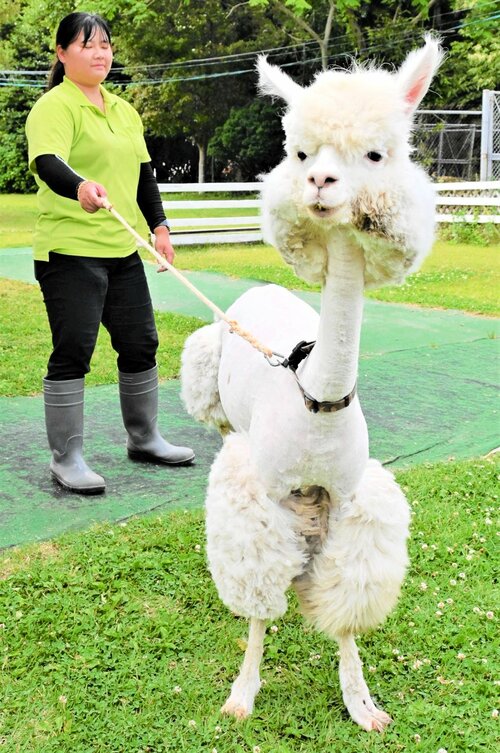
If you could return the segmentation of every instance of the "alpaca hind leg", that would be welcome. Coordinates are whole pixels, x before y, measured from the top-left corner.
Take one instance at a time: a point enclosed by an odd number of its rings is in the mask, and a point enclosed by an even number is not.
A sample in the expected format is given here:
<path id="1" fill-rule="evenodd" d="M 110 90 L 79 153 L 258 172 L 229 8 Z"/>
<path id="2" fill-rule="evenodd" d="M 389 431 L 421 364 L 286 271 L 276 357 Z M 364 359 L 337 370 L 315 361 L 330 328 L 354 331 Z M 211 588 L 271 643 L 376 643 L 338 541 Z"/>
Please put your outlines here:
<path id="1" fill-rule="evenodd" d="M 345 705 L 352 719 L 365 730 L 370 731 L 375 730 L 381 732 L 393 720 L 382 710 L 377 708 L 372 700 L 362 672 L 362 665 L 354 639 L 351 635 L 338 638 L 340 652 L 339 671 L 340 684 Z"/>
<path id="2" fill-rule="evenodd" d="M 221 712 L 241 719 L 245 718 L 252 713 L 255 698 L 260 688 L 260 681 L 259 668 L 263 653 L 265 630 L 266 621 L 256 618 L 251 618 L 248 641 L 244 659 L 239 675 L 232 685 L 230 696 L 222 708 Z"/>
<path id="3" fill-rule="evenodd" d="M 188 337 L 183 349 L 181 371 L 181 398 L 189 414 L 199 421 L 215 427 L 224 435 L 231 428 L 222 406 L 218 388 L 218 378 L 221 350 L 222 329 L 219 321 L 196 330 Z"/>

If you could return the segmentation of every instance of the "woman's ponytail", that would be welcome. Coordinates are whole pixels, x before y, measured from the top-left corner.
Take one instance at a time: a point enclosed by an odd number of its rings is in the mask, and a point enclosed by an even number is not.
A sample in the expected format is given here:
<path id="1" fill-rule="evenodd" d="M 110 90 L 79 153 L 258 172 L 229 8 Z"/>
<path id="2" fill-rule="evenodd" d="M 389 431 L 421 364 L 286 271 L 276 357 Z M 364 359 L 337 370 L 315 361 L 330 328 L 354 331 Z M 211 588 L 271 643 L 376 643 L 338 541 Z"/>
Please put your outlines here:
<path id="1" fill-rule="evenodd" d="M 49 74 L 48 88 L 49 90 L 62 83 L 65 72 L 64 65 L 58 58 L 54 63 L 51 70 Z"/>

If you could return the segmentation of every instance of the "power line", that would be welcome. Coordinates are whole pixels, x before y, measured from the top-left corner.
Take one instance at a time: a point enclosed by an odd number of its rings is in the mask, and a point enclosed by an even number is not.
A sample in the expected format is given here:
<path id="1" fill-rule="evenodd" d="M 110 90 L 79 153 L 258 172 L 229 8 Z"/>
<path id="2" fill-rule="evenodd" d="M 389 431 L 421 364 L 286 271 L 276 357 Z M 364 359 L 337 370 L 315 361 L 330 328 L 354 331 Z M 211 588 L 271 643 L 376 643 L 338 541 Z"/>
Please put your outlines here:
<path id="1" fill-rule="evenodd" d="M 142 69 L 159 68 L 165 70 L 178 67 L 192 67 L 201 63 L 206 64 L 219 64 L 230 58 L 235 62 L 253 62 L 258 54 L 267 53 L 270 58 L 285 54 L 290 50 L 301 49 L 318 44 L 313 39 L 299 44 L 218 57 L 166 64 L 154 64 L 136 67 Z M 150 78 L 127 82 L 117 82 L 110 79 L 108 83 L 117 83 L 126 88 L 133 86 L 146 85 L 157 85 L 243 75 L 255 72 L 253 67 L 243 69 L 184 76 L 175 76 L 171 78 Z M 11 71 L 5 70 L 0 72 L 0 87 L 44 88 L 47 83 L 38 81 L 34 77 L 47 77 L 49 71 L 35 71 L 25 70 Z M 390 49 L 399 43 L 415 36 L 413 31 L 409 30 L 404 33 L 381 44 L 370 45 L 363 50 L 363 54 L 368 54 L 382 50 Z M 462 28 L 493 21 L 500 18 L 500 12 L 486 17 L 461 22 L 446 29 L 441 29 L 440 34 L 447 35 Z M 314 57 L 301 61 L 295 61 L 279 64 L 282 68 L 295 66 L 301 62 L 308 64 L 320 61 L 321 57 Z M 328 55 L 328 61 L 344 57 L 353 57 L 353 53 L 343 52 Z M 18 81 L 11 81 L 10 76 L 22 75 L 26 77 Z M 333 38 L 332 42 L 348 38 L 346 34 Z M 488 2 L 474 8 L 491 5 L 497 2 Z M 122 69 L 111 69 L 111 74 L 121 72 Z M 128 72 L 130 68 L 125 66 L 124 71 Z M 444 15 L 455 15 L 451 13 Z"/>

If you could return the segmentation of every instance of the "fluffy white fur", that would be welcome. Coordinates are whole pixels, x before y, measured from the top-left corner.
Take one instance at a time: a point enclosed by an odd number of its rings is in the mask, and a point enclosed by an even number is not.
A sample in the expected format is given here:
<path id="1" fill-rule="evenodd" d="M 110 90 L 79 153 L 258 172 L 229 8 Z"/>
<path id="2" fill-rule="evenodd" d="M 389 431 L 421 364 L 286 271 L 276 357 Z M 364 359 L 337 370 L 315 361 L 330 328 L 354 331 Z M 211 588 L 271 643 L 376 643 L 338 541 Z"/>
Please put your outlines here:
<path id="1" fill-rule="evenodd" d="M 206 503 L 207 548 L 209 567 L 223 602 L 237 614 L 250 618 L 249 642 L 242 668 L 223 710 L 241 718 L 251 713 L 260 684 L 259 671 L 266 622 L 285 613 L 287 587 L 296 588 L 304 615 L 319 629 L 337 640 L 340 648 L 339 674 L 343 697 L 352 718 L 364 728 L 382 730 L 391 718 L 372 704 L 353 636 L 382 622 L 396 603 L 407 564 L 408 504 L 390 472 L 368 457 L 368 434 L 358 398 L 338 413 L 309 413 L 290 370 L 272 367 L 245 341 L 230 333 L 225 322 L 217 322 L 194 333 L 186 342 L 182 368 L 182 396 L 188 411 L 200 420 L 218 427 L 226 439 L 210 473 Z M 299 340 L 317 340 L 314 349 L 297 373 L 305 389 L 319 401 L 334 401 L 349 393 L 356 382 L 364 287 L 400 281 L 419 264 L 433 242 L 434 195 L 425 173 L 410 161 L 408 141 L 412 114 L 425 93 L 442 55 L 436 42 L 428 37 L 424 48 L 411 54 L 395 74 L 373 68 L 323 72 L 305 89 L 262 58 L 259 63 L 261 91 L 284 98 L 288 108 L 283 120 L 288 156 L 263 181 L 263 225 L 267 236 L 301 277 L 322 282 L 321 316 L 285 289 L 273 285 L 249 290 L 226 313 L 274 351 L 288 355 Z"/>

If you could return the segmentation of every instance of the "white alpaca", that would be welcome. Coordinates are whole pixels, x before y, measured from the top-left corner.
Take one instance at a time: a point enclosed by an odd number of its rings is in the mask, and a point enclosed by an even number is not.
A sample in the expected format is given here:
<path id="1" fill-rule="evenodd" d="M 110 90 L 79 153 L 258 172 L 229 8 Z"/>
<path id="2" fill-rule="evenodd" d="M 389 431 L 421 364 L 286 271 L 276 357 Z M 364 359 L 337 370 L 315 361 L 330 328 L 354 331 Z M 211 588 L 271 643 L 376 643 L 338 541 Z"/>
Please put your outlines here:
<path id="1" fill-rule="evenodd" d="M 344 701 L 352 718 L 365 729 L 382 730 L 391 717 L 374 706 L 364 679 L 353 635 L 379 625 L 395 605 L 407 565 L 408 504 L 392 475 L 368 455 L 368 432 L 358 399 L 352 392 L 356 384 L 364 287 L 402 281 L 407 273 L 416 268 L 431 247 L 434 223 L 434 192 L 424 172 L 410 161 L 408 142 L 414 110 L 426 92 L 442 56 L 437 43 L 428 36 L 425 47 L 410 54 L 398 72 L 390 73 L 373 67 L 321 72 L 310 86 L 304 89 L 261 57 L 259 65 L 261 91 L 285 99 L 286 158 L 263 181 L 263 225 L 266 239 L 275 245 L 299 275 L 322 283 L 321 316 L 294 295 L 275 285 L 250 289 L 226 313 L 276 352 L 288 355 L 300 340 L 317 342 L 296 372 L 306 399 L 290 369 L 270 366 L 259 352 L 231 332 L 224 321 L 200 329 L 187 340 L 183 356 L 182 397 L 191 415 L 221 429 L 225 442 L 211 469 L 206 502 L 207 551 L 210 569 L 223 602 L 237 614 L 250 618 L 250 634 L 244 661 L 223 711 L 241 718 L 251 713 L 260 684 L 259 674 L 266 620 L 277 618 L 286 611 L 286 589 L 295 586 L 304 615 L 319 629 L 339 641 L 339 675 Z M 391 388 L 388 384 L 387 401 L 390 410 Z"/>

